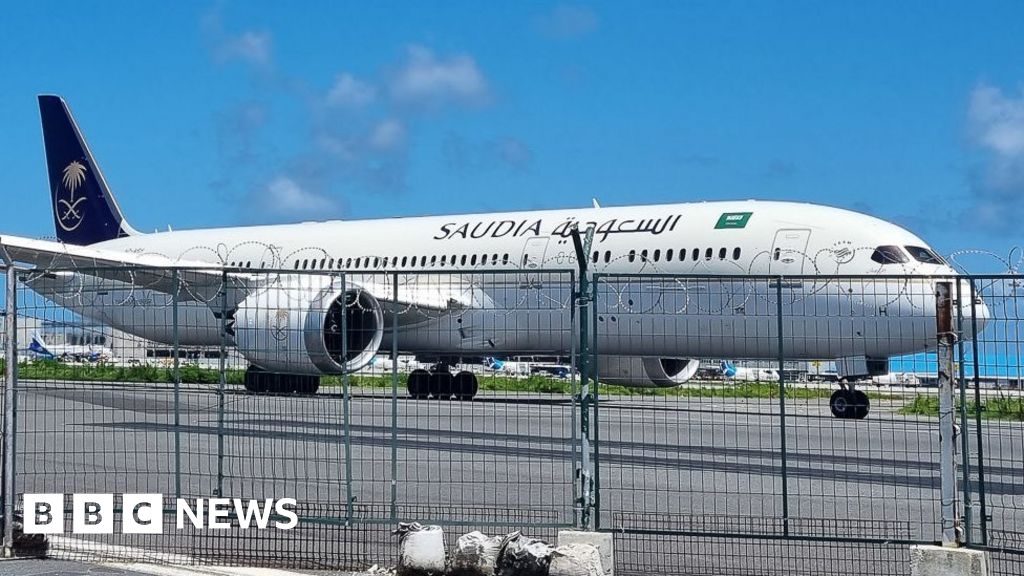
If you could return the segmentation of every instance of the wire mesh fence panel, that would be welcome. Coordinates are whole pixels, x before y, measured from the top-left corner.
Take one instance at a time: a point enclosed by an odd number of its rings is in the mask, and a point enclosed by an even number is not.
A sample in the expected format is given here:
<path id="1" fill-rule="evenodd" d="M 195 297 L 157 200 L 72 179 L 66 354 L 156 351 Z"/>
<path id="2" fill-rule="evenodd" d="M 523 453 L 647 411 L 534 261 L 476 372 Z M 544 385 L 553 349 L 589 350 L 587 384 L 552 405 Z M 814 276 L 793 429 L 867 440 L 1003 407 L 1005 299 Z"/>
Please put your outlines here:
<path id="1" fill-rule="evenodd" d="M 1020 292 L 1021 277 L 994 277 L 974 277 L 963 283 L 962 297 L 966 305 L 984 309 L 986 316 L 983 328 L 978 330 L 978 338 L 964 343 L 962 355 L 963 393 L 958 407 L 962 424 L 963 444 L 967 452 L 963 460 L 962 480 L 964 484 L 965 516 L 968 542 L 997 550 L 993 564 L 995 574 L 1024 574 L 1024 486 L 1020 482 L 1024 465 L 1024 397 L 1020 388 L 1024 378 L 1024 356 L 1021 352 L 1024 326 L 1024 294 Z"/>
<path id="2" fill-rule="evenodd" d="M 937 422 L 928 407 L 937 405 L 934 390 L 936 369 L 935 280 L 907 277 L 851 278 L 830 277 L 746 278 L 601 275 L 595 314 L 600 392 L 598 438 L 599 516 L 602 528 L 636 535 L 624 541 L 648 547 L 661 542 L 661 554 L 681 553 L 687 548 L 668 535 L 780 538 L 822 542 L 819 558 L 836 542 L 857 542 L 870 556 L 888 557 L 870 545 L 936 541 L 940 532 Z M 973 318 L 967 306 L 960 311 L 962 321 Z M 800 570 L 779 562 L 779 571 Z"/>
<path id="3" fill-rule="evenodd" d="M 511 258 L 490 254 L 473 271 L 417 272 L 396 260 L 365 258 L 357 262 L 298 259 L 294 270 L 206 269 L 31 270 L 23 272 L 17 287 L 20 379 L 17 385 L 16 499 L 34 493 L 163 494 L 162 534 L 122 534 L 120 519 L 112 532 L 52 540 L 60 550 L 134 559 L 159 552 L 166 561 L 257 564 L 268 566 L 358 568 L 395 561 L 394 525 L 402 521 L 443 524 L 449 535 L 480 528 L 495 535 L 519 529 L 552 539 L 559 527 L 591 525 L 615 533 L 620 573 L 815 573 L 853 561 L 867 574 L 906 572 L 908 543 L 938 541 L 940 526 L 935 280 L 916 277 L 733 277 L 595 274 L 589 300 L 574 272 L 516 268 Z M 1024 448 L 1021 410 L 1017 279 L 956 278 L 957 371 L 964 388 L 959 411 L 960 480 L 968 542 L 994 549 L 999 573 L 1020 573 Z M 229 529 L 198 528 L 181 510 L 179 497 L 194 509 L 200 499 L 293 500 L 298 526 L 292 530 L 249 530 L 245 511 L 228 513 Z M 583 413 L 578 367 L 593 361 L 595 407 Z M 596 493 L 586 491 L 590 462 Z M 289 518 L 274 508 L 270 524 Z"/>

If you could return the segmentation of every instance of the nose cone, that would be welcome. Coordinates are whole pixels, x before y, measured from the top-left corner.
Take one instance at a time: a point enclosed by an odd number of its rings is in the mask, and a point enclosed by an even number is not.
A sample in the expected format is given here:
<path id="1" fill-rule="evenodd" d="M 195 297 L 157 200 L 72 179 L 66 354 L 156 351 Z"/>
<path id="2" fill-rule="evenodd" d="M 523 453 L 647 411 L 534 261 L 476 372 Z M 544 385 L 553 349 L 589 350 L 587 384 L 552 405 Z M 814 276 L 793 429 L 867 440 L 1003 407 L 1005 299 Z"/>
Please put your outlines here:
<path id="1" fill-rule="evenodd" d="M 976 289 L 972 293 L 970 282 L 961 280 L 961 293 L 962 297 L 960 303 L 962 323 L 962 334 L 965 339 L 972 340 L 983 331 L 991 317 L 990 309 Z"/>

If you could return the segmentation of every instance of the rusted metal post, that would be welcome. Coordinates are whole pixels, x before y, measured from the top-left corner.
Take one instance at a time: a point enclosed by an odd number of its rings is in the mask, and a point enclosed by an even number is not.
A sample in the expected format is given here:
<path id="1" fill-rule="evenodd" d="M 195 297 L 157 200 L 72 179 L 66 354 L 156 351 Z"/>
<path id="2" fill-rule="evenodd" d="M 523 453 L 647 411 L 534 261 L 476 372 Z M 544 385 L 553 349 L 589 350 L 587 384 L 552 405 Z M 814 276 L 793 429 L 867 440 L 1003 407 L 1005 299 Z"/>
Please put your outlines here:
<path id="1" fill-rule="evenodd" d="M 953 324 L 951 283 L 946 281 L 936 283 L 937 356 L 938 370 L 940 476 L 940 489 L 942 540 L 942 546 L 955 547 L 960 546 L 960 517 L 957 511 L 958 504 L 956 487 L 954 419 L 955 415 L 954 392 L 955 372 L 954 351 L 956 344 L 956 335 Z"/>

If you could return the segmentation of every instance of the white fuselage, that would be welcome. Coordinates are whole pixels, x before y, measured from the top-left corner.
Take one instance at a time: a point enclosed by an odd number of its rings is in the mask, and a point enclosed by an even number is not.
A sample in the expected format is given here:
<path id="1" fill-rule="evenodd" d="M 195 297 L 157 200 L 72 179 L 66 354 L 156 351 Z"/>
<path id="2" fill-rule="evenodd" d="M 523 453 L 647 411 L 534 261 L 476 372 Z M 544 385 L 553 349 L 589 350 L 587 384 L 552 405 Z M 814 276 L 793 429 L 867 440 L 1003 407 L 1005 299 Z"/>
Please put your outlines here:
<path id="1" fill-rule="evenodd" d="M 671 357 L 773 358 L 777 353 L 778 297 L 781 293 L 788 357 L 831 358 L 850 356 L 886 357 L 925 350 L 934 344 L 934 277 L 955 274 L 944 262 L 915 259 L 904 247 L 928 248 L 920 238 L 893 224 L 863 214 L 817 205 L 783 202 L 737 201 L 468 215 L 340 221 L 166 232 L 125 237 L 97 244 L 95 248 L 222 264 L 229 269 L 345 272 L 349 282 L 357 284 L 371 276 L 395 273 L 403 284 L 422 277 L 423 272 L 443 273 L 444 282 L 475 282 L 496 308 L 514 311 L 501 315 L 490 309 L 466 309 L 402 327 L 399 346 L 402 353 L 483 354 L 567 353 L 574 339 L 568 307 L 572 288 L 565 280 L 523 281 L 523 269 L 536 274 L 578 268 L 570 230 L 575 223 L 583 231 L 592 222 L 596 230 L 588 257 L 590 271 L 600 274 L 595 319 L 599 351 L 606 354 Z M 86 296 L 58 301 L 84 315 L 146 338 L 170 343 L 170 295 L 97 279 Z M 220 323 L 206 303 L 180 302 L 178 340 L 183 346 L 221 343 Z M 903 248 L 906 263 L 880 262 L 871 258 L 880 245 Z M 840 281 L 825 276 L 906 275 L 912 278 Z M 620 274 L 693 275 L 688 278 L 628 279 Z M 804 276 L 781 282 L 742 280 L 757 275 Z M 54 289 L 41 284 L 35 288 L 50 298 Z M 390 349 L 390 331 L 383 350 Z"/>

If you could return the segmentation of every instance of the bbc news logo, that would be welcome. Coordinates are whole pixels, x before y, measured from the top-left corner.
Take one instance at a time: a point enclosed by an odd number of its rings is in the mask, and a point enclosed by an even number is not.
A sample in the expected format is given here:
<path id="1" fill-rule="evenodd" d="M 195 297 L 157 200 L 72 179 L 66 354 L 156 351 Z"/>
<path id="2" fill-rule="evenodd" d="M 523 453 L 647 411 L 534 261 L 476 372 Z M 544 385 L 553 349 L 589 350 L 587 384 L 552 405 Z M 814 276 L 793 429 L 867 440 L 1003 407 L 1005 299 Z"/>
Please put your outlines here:
<path id="1" fill-rule="evenodd" d="M 235 498 L 200 498 L 193 500 L 178 498 L 175 505 L 176 529 L 180 530 L 189 526 L 199 529 L 230 529 L 236 524 L 242 530 L 274 528 L 284 530 L 292 529 L 298 524 L 298 518 L 295 512 L 296 500 L 291 498 L 254 500 L 246 500 Z M 115 494 L 90 494 L 71 494 L 71 532 L 78 534 L 110 534 L 114 532 L 116 515 L 121 517 L 121 534 L 158 534 L 164 531 L 163 494 L 120 494 L 120 508 L 115 508 Z M 23 498 L 24 522 L 24 534 L 61 534 L 65 532 L 65 494 L 25 494 Z"/>

